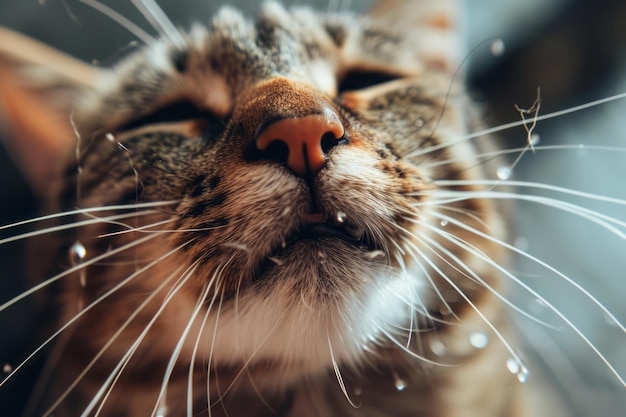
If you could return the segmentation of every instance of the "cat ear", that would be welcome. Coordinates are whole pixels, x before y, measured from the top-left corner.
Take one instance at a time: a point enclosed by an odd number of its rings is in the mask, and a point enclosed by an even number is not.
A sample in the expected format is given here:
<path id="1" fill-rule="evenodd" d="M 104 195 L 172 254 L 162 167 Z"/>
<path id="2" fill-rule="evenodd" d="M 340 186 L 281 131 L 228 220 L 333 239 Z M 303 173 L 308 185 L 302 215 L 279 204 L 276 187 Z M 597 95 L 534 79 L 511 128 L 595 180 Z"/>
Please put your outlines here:
<path id="1" fill-rule="evenodd" d="M 428 66 L 445 70 L 451 73 L 455 72 L 459 66 L 464 55 L 463 45 L 460 35 L 460 17 L 462 10 L 462 2 L 458 0 L 377 0 L 370 10 L 370 14 L 378 19 L 388 22 L 391 27 L 400 28 L 406 28 L 412 30 L 414 34 L 411 38 L 417 51 Z"/>
<path id="2" fill-rule="evenodd" d="M 71 110 L 77 96 L 83 91 L 95 85 L 99 70 L 29 38 L 6 29 L 0 28 L 0 115 L 1 127 L 6 127 L 8 131 L 3 135 L 7 138 L 6 145 L 16 162 L 35 191 L 41 196 L 45 195 L 49 184 L 49 176 L 62 156 L 67 154 L 76 141 L 71 122 Z"/>

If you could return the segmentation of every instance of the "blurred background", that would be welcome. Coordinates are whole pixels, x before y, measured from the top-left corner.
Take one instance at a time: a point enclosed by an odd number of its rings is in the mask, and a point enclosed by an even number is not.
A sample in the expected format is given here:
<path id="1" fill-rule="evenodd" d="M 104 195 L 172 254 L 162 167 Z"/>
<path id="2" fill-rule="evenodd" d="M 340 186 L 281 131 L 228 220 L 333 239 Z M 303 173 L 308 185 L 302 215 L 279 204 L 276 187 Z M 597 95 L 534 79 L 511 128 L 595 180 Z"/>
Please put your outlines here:
<path id="1" fill-rule="evenodd" d="M 472 94 L 485 113 L 485 124 L 491 127 L 521 119 L 515 107 L 530 108 L 541 87 L 541 115 L 626 92 L 626 2 L 619 0 L 593 2 L 586 0 L 467 0 L 463 14 L 466 48 L 471 53 L 465 69 Z M 540 139 L 535 153 L 527 152 L 513 169 L 512 180 L 555 185 L 626 201 L 626 100 L 619 100 L 540 122 L 534 131 Z M 598 224 L 571 213 L 522 200 L 517 210 L 517 247 L 537 257 L 587 289 L 622 321 L 626 321 L 626 240 Z M 514 291 L 516 303 L 542 321 L 561 329 L 557 330 L 517 317 L 529 345 L 523 355 L 534 357 L 533 351 L 542 352 L 535 365 L 549 370 L 555 384 L 570 401 L 576 416 L 623 416 L 626 405 L 626 390 L 593 350 L 543 303 L 521 291 Z M 115 60 L 135 39 L 124 28 L 76 0 L 0 0 L 0 24 L 27 34 L 86 61 L 105 65 Z M 572 321 L 610 362 L 622 378 L 626 378 L 626 335 L 596 306 L 571 284 L 528 258 L 519 255 L 513 271 Z M 0 145 L 0 225 L 31 217 L 36 213 L 36 201 L 6 152 Z M 25 349 L 34 317 L 27 301 L 0 315 L 0 374 L 4 363 L 13 363 Z M 195 22 L 206 20 L 225 2 L 201 0 L 159 0 L 159 4 L 175 23 L 184 28 Z M 0 251 L 0 302 L 22 290 L 23 245 L 3 245 Z M 524 187 L 521 192 L 576 204 L 626 222 L 625 204 L 614 204 L 548 191 Z M 32 380 L 26 371 L 23 379 L 0 390 L 0 409 L 15 415 Z M 281 1 L 286 4 L 308 4 L 319 10 L 366 10 L 372 0 Z M 104 2 L 152 34 L 151 28 L 127 0 Z M 523 145 L 527 134 L 521 126 L 497 134 L 506 148 Z M 240 0 L 227 2 L 252 15 L 260 3 Z M 503 40 L 506 52 L 498 57 L 490 53 L 489 46 L 495 38 Z M 617 226 L 623 234 L 626 228 Z"/>

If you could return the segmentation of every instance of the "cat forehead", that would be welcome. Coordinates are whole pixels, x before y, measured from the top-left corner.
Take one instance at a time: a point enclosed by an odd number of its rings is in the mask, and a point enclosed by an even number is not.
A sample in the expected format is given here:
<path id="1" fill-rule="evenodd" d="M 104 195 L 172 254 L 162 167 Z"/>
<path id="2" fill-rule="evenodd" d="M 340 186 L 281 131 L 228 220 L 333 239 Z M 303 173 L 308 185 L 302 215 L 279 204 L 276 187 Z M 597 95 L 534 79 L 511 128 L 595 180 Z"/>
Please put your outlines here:
<path id="1" fill-rule="evenodd" d="M 407 39 L 371 20 L 353 15 L 323 15 L 306 8 L 286 9 L 276 3 L 267 3 L 255 21 L 247 19 L 232 7 L 223 7 L 208 25 L 196 25 L 183 35 L 184 43 L 165 38 L 119 63 L 100 84 L 91 107 L 87 106 L 85 113 L 89 116 L 90 108 L 99 115 L 105 110 L 112 124 L 148 111 L 155 107 L 183 97 L 220 115 L 229 114 L 234 98 L 246 87 L 267 78 L 279 75 L 311 84 L 326 94 L 334 95 L 338 80 L 347 72 L 354 69 L 386 70 L 392 72 L 414 75 L 420 71 L 420 62 L 412 48 L 403 47 Z"/>

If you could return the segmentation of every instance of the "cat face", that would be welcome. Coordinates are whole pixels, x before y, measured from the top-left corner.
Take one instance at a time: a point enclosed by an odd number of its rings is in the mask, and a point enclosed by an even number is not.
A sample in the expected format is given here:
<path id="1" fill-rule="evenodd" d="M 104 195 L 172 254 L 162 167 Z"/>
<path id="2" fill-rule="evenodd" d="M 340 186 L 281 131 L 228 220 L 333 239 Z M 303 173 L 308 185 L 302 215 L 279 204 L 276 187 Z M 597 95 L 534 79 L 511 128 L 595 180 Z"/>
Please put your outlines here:
<path id="1" fill-rule="evenodd" d="M 207 29 L 197 27 L 181 39 L 149 46 L 99 77 L 94 90 L 85 92 L 73 118 L 79 141 L 77 166 L 74 155 L 65 179 L 64 197 L 78 190 L 78 206 L 106 206 L 115 204 L 164 203 L 160 212 L 134 218 L 132 227 L 145 232 L 149 241 L 108 259 L 115 265 L 84 268 L 85 285 L 71 289 L 70 296 L 89 304 L 139 268 L 147 268 L 100 307 L 114 311 L 134 293 L 151 290 L 166 279 L 184 279 L 179 292 L 165 306 L 163 332 L 183 332 L 192 317 L 207 311 L 204 326 L 215 331 L 215 338 L 200 338 L 200 351 L 211 351 L 217 363 L 234 364 L 253 358 L 278 363 L 278 368 L 308 372 L 330 366 L 333 360 L 357 363 L 368 346 L 378 344 L 386 333 L 411 321 L 413 316 L 430 319 L 458 298 L 441 299 L 437 296 L 453 277 L 440 262 L 423 262 L 432 245 L 442 245 L 469 263 L 467 255 L 438 235 L 437 192 L 437 179 L 461 179 L 483 174 L 483 167 L 470 157 L 475 149 L 463 144 L 448 146 L 466 132 L 466 115 L 455 105 L 464 101 L 457 88 L 446 96 L 451 80 L 438 62 L 405 47 L 409 39 L 370 21 L 323 17 L 306 10 L 289 12 L 272 3 L 253 24 L 231 9 L 224 9 Z M 101 253 L 102 248 L 135 244 L 139 231 L 118 235 L 119 224 L 111 228 L 100 225 L 81 230 L 78 239 L 89 254 Z M 454 205 L 468 223 L 484 231 L 481 221 L 501 228 L 494 206 L 470 200 Z M 463 155 L 463 161 L 441 168 L 428 168 L 431 162 Z M 453 285 L 470 292 L 478 290 L 475 282 L 466 279 Z M 182 345 L 183 354 L 192 355 L 193 340 Z M 445 233 L 465 233 L 452 224 Z M 174 319 L 175 312 L 186 311 L 183 320 Z M 492 251 L 486 239 L 476 245 Z M 129 253 L 140 261 L 129 267 Z M 317 132 L 310 140 L 301 138 L 309 131 Z M 93 243 L 92 235 L 107 236 Z M 158 256 L 165 259 L 149 267 Z M 164 346 L 164 355 L 175 347 Z"/>

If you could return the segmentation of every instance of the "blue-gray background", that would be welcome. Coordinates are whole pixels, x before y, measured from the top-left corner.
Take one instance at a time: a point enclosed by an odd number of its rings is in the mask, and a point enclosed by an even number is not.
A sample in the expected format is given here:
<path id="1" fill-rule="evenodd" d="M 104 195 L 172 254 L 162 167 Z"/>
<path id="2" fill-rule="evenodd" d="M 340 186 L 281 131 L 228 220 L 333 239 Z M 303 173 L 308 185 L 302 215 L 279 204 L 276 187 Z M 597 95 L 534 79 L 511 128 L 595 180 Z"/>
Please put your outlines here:
<path id="1" fill-rule="evenodd" d="M 467 72 L 472 91 L 485 108 L 486 122 L 489 126 L 520 119 L 513 106 L 529 107 L 535 98 L 537 87 L 542 87 L 542 114 L 626 91 L 626 2 L 619 0 L 596 2 L 584 0 L 472 0 L 466 2 L 464 15 L 467 51 L 489 38 L 502 38 L 507 46 L 504 56 L 495 59 L 484 46 L 472 54 Z M 571 144 L 574 148 L 583 143 L 583 149 L 544 151 L 525 155 L 514 171 L 514 179 L 553 184 L 626 200 L 626 101 L 622 100 L 540 123 L 536 129 L 543 145 Z M 534 204 L 522 203 L 516 213 L 519 245 L 569 276 L 588 289 L 622 320 L 626 322 L 626 242 L 593 223 L 557 210 L 546 209 Z M 133 38 L 126 30 L 75 0 L 0 0 L 0 25 L 16 29 L 87 61 L 111 62 Z M 592 351 L 572 331 L 555 331 L 520 318 L 519 322 L 531 344 L 547 354 L 544 362 L 574 404 L 580 416 L 622 416 L 626 407 L 626 392 Z M 521 257 L 513 269 L 582 329 L 622 375 L 626 379 L 626 336 L 588 301 L 562 279 Z M 6 154 L 0 153 L 0 224 L 29 217 L 35 211 L 35 202 Z M 13 361 L 28 331 L 28 311 L 27 307 L 0 314 L 0 364 Z M 180 0 L 160 0 L 159 4 L 176 24 L 184 27 L 193 22 L 207 20 L 224 1 Z M 21 246 L 13 245 L 0 249 L 0 302 L 19 290 Z M 308 4 L 320 10 L 362 10 L 370 4 L 369 0 L 282 1 L 287 4 Z M 626 221 L 625 206 L 577 199 L 548 192 L 541 195 L 574 202 Z M 516 301 L 539 318 L 558 326 L 563 324 L 531 297 L 520 296 Z M 147 30 L 152 30 L 128 1 L 103 1 Z M 24 390 L 20 388 L 9 398 L 0 391 L 0 409 L 13 414 Z M 499 139 L 510 145 L 523 143 L 525 131 L 518 128 L 501 133 Z M 227 2 L 252 14 L 260 2 L 240 1 Z M 592 145 L 614 146 L 622 151 L 593 150 Z"/>

